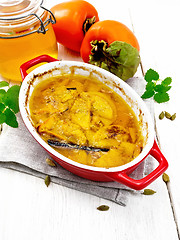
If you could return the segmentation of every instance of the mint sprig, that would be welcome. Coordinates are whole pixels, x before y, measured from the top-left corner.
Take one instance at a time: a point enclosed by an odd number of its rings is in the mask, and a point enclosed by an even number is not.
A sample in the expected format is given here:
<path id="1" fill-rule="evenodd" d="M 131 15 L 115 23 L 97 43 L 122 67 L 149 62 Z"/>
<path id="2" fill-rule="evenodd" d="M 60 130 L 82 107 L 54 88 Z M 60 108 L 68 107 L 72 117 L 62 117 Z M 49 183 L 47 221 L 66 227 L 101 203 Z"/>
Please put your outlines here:
<path id="1" fill-rule="evenodd" d="M 20 86 L 16 85 L 9 87 L 7 91 L 4 89 L 2 88 L 9 86 L 9 83 L 5 81 L 1 81 L 0 84 L 0 124 L 6 123 L 8 125 L 12 127 L 17 128 L 18 126 L 17 118 L 16 117 L 16 113 L 20 112 L 19 111 L 19 105 L 18 103 Z"/>
<path id="2" fill-rule="evenodd" d="M 144 79 L 145 79 L 147 83 L 146 85 L 146 89 L 141 98 L 145 99 L 153 97 L 154 99 L 157 103 L 161 103 L 169 101 L 169 94 L 167 93 L 171 88 L 170 83 L 171 85 L 172 80 L 171 77 L 168 77 L 163 80 L 161 80 L 159 79 L 159 75 L 155 70 L 151 69 L 149 69 L 146 73 Z"/>

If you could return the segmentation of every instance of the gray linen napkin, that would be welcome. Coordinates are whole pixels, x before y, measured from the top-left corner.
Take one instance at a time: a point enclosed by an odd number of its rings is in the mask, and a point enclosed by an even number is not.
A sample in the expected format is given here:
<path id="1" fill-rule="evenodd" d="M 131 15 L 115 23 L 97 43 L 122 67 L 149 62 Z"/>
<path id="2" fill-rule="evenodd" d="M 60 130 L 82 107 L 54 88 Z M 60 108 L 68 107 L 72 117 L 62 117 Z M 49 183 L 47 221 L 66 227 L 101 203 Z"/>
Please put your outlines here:
<path id="1" fill-rule="evenodd" d="M 127 187 L 119 183 L 115 182 L 96 182 L 85 179 L 77 176 L 71 173 L 63 168 L 58 164 L 54 167 L 49 166 L 46 162 L 46 158 L 49 157 L 45 150 L 37 143 L 28 131 L 25 126 L 21 118 L 20 114 L 18 114 L 19 127 L 15 129 L 10 127 L 5 126 L 0 136 L 0 167 L 16 170 L 22 172 L 45 179 L 46 174 L 50 176 L 52 182 L 74 189 L 87 193 L 92 194 L 99 197 L 110 200 L 121 205 L 125 206 L 130 191 L 135 192 Z M 131 175 L 132 178 L 138 179 L 143 177 L 144 173 L 148 174 L 152 169 L 152 160 L 149 155 L 148 161 L 143 161 L 138 167 Z M 141 95 L 144 90 L 144 80 L 141 78 L 133 78 L 129 79 L 128 83 Z M 146 102 L 152 114 L 153 109 L 151 101 Z"/>

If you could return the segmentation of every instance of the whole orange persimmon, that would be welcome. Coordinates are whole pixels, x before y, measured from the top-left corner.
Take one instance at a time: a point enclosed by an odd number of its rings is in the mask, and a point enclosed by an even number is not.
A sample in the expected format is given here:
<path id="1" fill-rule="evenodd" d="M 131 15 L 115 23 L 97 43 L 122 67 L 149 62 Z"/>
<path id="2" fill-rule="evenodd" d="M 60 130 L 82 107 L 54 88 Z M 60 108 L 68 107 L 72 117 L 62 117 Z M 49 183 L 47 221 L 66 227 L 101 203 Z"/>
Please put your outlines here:
<path id="1" fill-rule="evenodd" d="M 95 40 L 100 41 L 104 40 L 103 41 L 107 43 L 107 45 L 109 45 L 115 41 L 121 41 L 129 44 L 135 48 L 139 51 L 140 49 L 138 41 L 133 32 L 126 26 L 120 22 L 113 20 L 103 20 L 105 21 L 100 21 L 96 23 L 89 29 L 84 38 L 81 47 L 81 51 L 80 49 L 81 56 L 84 62 L 89 62 L 89 56 L 91 53 L 92 45 L 91 47 L 91 42 Z"/>
<path id="2" fill-rule="evenodd" d="M 86 32 L 92 24 L 98 21 L 99 21 L 98 13 L 93 5 L 83 0 L 75 0 L 73 1 L 69 1 L 58 4 L 54 6 L 51 10 L 54 15 L 56 19 L 56 23 L 53 26 L 57 41 L 61 44 L 70 49 L 79 52 L 80 50 L 81 44 L 83 39 Z"/>

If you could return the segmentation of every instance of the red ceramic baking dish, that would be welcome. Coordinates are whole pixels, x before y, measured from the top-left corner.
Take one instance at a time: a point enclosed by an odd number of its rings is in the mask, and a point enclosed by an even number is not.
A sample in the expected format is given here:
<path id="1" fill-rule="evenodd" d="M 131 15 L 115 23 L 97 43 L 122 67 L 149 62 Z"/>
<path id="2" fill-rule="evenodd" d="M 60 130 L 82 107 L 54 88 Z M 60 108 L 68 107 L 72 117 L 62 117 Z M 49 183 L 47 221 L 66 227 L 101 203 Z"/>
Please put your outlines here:
<path id="1" fill-rule="evenodd" d="M 49 154 L 53 159 L 63 167 L 73 173 L 84 178 L 96 181 L 117 181 L 133 189 L 140 190 L 144 188 L 157 178 L 167 169 L 168 165 L 167 161 L 161 152 L 156 142 L 153 123 L 149 112 L 145 104 L 139 96 L 128 84 L 109 72 L 93 65 L 75 61 L 58 61 L 58 60 L 46 55 L 42 55 L 23 64 L 20 69 L 23 81 L 21 86 L 19 98 L 20 113 L 27 128 L 35 139 Z M 86 76 L 93 75 L 120 95 L 129 105 L 133 110 L 139 122 L 140 122 L 144 138 L 144 146 L 142 152 L 132 161 L 124 165 L 110 168 L 94 167 L 78 163 L 62 155 L 56 151 L 43 140 L 37 132 L 32 123 L 29 111 L 29 100 L 32 93 L 37 84 L 41 81 L 43 81 L 50 77 L 71 73 L 73 66 L 73 74 L 80 74 Z M 129 176 L 137 167 L 149 154 L 157 160 L 158 164 L 157 168 L 148 175 L 141 179 L 133 179 Z M 26 70 L 40 63 L 47 63 L 30 72 L 28 75 Z"/>

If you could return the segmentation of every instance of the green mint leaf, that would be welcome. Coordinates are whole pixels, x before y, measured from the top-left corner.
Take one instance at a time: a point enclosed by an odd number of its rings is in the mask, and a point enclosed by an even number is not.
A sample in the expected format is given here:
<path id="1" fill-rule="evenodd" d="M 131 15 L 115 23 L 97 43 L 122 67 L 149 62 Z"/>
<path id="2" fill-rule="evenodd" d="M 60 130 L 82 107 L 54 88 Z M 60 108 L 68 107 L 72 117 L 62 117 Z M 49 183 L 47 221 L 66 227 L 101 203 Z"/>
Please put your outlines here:
<path id="1" fill-rule="evenodd" d="M 172 78 L 170 77 L 168 77 L 164 79 L 161 84 L 166 85 L 170 85 L 172 81 Z"/>
<path id="2" fill-rule="evenodd" d="M 4 112 L 5 118 L 6 116 L 5 122 L 6 124 L 14 128 L 17 128 L 18 127 L 18 123 L 16 119 L 16 116 L 12 110 L 8 108 L 6 108 L 6 110 Z"/>
<path id="3" fill-rule="evenodd" d="M 1 112 L 0 115 L 0 124 L 2 124 L 6 121 L 6 117 L 4 113 Z"/>
<path id="4" fill-rule="evenodd" d="M 134 76 L 135 72 L 136 72 L 140 62 L 140 58 L 138 50 L 127 43 L 119 41 L 116 41 L 112 43 L 108 46 L 106 42 L 102 40 L 103 41 L 98 41 L 96 40 L 91 42 L 92 49 L 91 52 L 89 63 L 98 66 L 107 70 L 119 77 L 123 80 L 125 81 L 129 78 Z"/>
<path id="5" fill-rule="evenodd" d="M 153 69 L 149 69 L 146 73 L 144 78 L 147 82 L 146 86 L 146 90 L 145 91 L 141 97 L 142 98 L 144 99 L 154 97 L 154 100 L 159 103 L 161 103 L 169 101 L 169 94 L 167 93 L 171 88 L 171 86 L 168 86 L 171 84 L 172 80 L 170 77 L 165 78 L 163 81 L 159 79 L 159 74 L 155 71 Z M 159 84 L 157 84 L 157 81 L 161 83 Z"/>
<path id="6" fill-rule="evenodd" d="M 141 97 L 142 98 L 144 99 L 151 98 L 154 94 L 155 93 L 154 90 L 146 90 Z"/>
<path id="7" fill-rule="evenodd" d="M 159 79 L 159 75 L 155 70 L 151 69 L 149 69 L 146 73 L 144 78 L 145 78 L 146 81 L 149 82 L 153 80 L 157 81 Z"/>
<path id="8" fill-rule="evenodd" d="M 14 113 L 18 113 L 19 111 L 19 105 L 18 101 L 20 86 L 16 85 L 15 85 L 10 88 L 8 90 L 4 98 L 4 104 L 10 108 L 10 109 L 14 111 Z"/>
<path id="9" fill-rule="evenodd" d="M 0 113 L 1 113 L 5 110 L 6 106 L 2 103 L 0 101 Z"/>
<path id="10" fill-rule="evenodd" d="M 164 93 L 157 92 L 159 93 L 154 94 L 154 100 L 158 103 L 163 103 L 169 101 L 169 96 L 167 92 L 162 92 Z"/>
<path id="11" fill-rule="evenodd" d="M 169 91 L 171 88 L 171 86 L 167 86 L 162 84 L 159 84 L 155 86 L 154 90 L 157 92 L 161 93 Z"/>
<path id="12" fill-rule="evenodd" d="M 9 83 L 5 81 L 1 81 L 0 84 L 0 88 L 4 87 L 9 86 Z"/>
<path id="13" fill-rule="evenodd" d="M 7 92 L 3 89 L 0 89 L 0 94 L 5 94 Z"/>
<path id="14" fill-rule="evenodd" d="M 152 82 L 148 82 L 146 85 L 146 90 L 154 90 L 154 89 L 156 85 L 156 83 Z"/>
<path id="15" fill-rule="evenodd" d="M 4 94 L 5 96 L 6 92 L 4 89 L 0 89 L 0 102 L 3 102 Z"/>
<path id="16" fill-rule="evenodd" d="M 0 89 L 0 124 L 6 123 L 8 125 L 12 127 L 16 128 L 18 127 L 18 123 L 16 119 L 16 113 L 19 112 L 19 106 L 18 102 L 20 86 L 16 85 L 15 85 L 11 87 L 6 91 L 4 89 Z M 5 81 L 1 81 L 0 83 L 0 87 L 4 87 L 10 85 Z"/>

